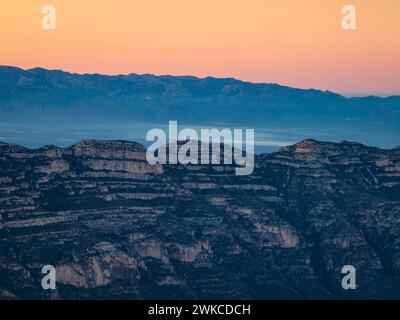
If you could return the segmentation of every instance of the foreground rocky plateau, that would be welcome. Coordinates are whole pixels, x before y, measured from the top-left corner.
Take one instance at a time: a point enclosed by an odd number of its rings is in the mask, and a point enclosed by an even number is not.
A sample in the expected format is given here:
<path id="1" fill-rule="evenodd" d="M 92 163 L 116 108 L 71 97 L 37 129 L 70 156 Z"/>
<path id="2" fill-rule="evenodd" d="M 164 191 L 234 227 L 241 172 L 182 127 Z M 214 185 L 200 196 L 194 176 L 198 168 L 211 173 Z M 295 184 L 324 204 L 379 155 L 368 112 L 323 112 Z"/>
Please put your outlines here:
<path id="1" fill-rule="evenodd" d="M 309 139 L 281 149 L 276 153 L 256 155 L 254 172 L 248 176 L 235 176 L 232 165 L 149 165 L 145 158 L 145 147 L 135 142 L 86 140 L 67 148 L 48 146 L 33 150 L 0 142 L 0 299 L 214 299 L 273 299 L 400 298 L 400 149 L 384 150 L 345 141 L 338 143 L 319 142 Z M 353 265 L 357 271 L 357 290 L 343 290 L 341 284 L 343 265 Z M 43 290 L 41 267 L 48 264 L 56 266 L 57 290 Z"/>

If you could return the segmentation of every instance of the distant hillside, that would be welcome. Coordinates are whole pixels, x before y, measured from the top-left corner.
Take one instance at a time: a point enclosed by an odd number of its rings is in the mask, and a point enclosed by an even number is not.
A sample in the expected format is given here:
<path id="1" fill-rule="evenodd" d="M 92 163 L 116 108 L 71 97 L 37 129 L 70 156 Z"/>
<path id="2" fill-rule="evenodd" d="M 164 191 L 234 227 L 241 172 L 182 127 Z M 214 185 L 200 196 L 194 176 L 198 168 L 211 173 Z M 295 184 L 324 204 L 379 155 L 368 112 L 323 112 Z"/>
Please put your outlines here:
<path id="1" fill-rule="evenodd" d="M 201 78 L 186 76 L 162 76 L 130 74 L 126 75 L 110 76 L 95 74 L 74 74 L 58 70 L 48 70 L 40 68 L 25 70 L 19 68 L 3 66 L 0 70 L 0 115 L 5 119 L 33 119 L 40 121 L 59 119 L 63 121 L 92 119 L 120 120 L 118 119 L 165 122 L 172 119 L 187 123 L 206 123 L 215 122 L 231 124 L 260 125 L 264 126 L 270 124 L 303 125 L 320 127 L 323 123 L 336 127 L 394 128 L 400 130 L 400 95 L 384 98 L 375 97 L 349 98 L 327 91 L 297 89 L 273 84 L 244 82 L 231 78 L 222 79 L 209 77 Z"/>

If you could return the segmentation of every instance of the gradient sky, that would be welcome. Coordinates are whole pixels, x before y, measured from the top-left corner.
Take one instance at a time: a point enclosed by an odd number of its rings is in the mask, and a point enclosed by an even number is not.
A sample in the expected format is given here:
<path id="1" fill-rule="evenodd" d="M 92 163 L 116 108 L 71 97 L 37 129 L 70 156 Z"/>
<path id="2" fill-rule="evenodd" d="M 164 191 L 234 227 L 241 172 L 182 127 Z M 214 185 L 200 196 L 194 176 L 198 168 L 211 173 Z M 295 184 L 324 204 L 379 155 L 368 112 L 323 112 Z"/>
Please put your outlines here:
<path id="1" fill-rule="evenodd" d="M 394 0 L 235 0 L 71 0 L 1 0 L 0 17 L 0 64 L 29 68 L 38 66 L 82 73 L 102 73 L 106 74 L 137 73 L 232 77 L 255 82 L 273 82 L 301 88 L 316 88 L 350 94 L 400 94 L 400 0 Z M 50 3 L 57 8 L 57 29 L 53 31 L 43 30 L 41 26 L 41 6 Z M 357 10 L 357 29 L 345 31 L 341 27 L 341 7 L 347 4 L 353 4 Z"/>

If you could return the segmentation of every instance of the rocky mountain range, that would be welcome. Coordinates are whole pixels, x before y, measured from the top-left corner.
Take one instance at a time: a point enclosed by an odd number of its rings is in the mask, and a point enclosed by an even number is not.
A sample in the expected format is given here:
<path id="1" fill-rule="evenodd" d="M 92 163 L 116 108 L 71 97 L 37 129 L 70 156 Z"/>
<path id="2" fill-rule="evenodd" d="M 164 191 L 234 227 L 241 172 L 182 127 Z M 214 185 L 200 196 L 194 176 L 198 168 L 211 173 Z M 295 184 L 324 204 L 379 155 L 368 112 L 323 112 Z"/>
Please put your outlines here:
<path id="1" fill-rule="evenodd" d="M 91 74 L 78 74 L 57 70 L 50 70 L 39 68 L 24 70 L 16 67 L 0 66 L 0 118 L 12 120 L 37 122 L 41 124 L 53 121 L 59 123 L 68 123 L 118 120 L 164 122 L 175 120 L 187 124 L 222 123 L 234 125 L 263 126 L 277 124 L 281 127 L 299 126 L 322 127 L 349 129 L 357 127 L 380 131 L 391 129 L 400 130 L 400 96 L 347 98 L 333 92 L 311 89 L 303 90 L 272 83 L 250 83 L 231 78 L 199 78 L 191 76 L 159 76 L 148 74 L 109 75 Z"/>
<path id="2" fill-rule="evenodd" d="M 353 142 L 328 143 L 307 139 L 273 153 L 256 155 L 254 172 L 248 176 L 235 176 L 233 165 L 149 165 L 145 158 L 145 148 L 136 142 L 84 140 L 65 149 L 50 145 L 38 149 L 30 149 L 0 142 L 0 299 L 118 299 L 200 299 L 280 299 L 351 299 L 400 298 L 400 149 L 383 150 Z M 57 272 L 57 290 L 42 290 L 42 265 L 55 265 Z M 357 289 L 343 290 L 341 284 L 343 265 L 353 265 L 357 271 Z M 25 85 L 39 82 L 35 76 L 42 71 L 28 71 L 33 75 L 24 77 Z M 79 81 L 76 87 L 85 88 Z M 53 79 L 60 87 L 64 84 Z"/>

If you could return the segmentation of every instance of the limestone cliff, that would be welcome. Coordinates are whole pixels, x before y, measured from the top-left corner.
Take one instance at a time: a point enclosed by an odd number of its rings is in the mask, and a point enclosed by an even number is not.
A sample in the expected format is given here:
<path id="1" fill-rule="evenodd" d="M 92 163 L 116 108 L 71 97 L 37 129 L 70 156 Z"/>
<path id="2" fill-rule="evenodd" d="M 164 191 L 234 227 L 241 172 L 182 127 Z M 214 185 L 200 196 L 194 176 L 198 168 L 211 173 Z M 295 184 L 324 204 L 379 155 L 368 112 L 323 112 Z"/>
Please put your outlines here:
<path id="1" fill-rule="evenodd" d="M 330 143 L 307 140 L 283 148 L 277 153 L 256 155 L 253 175 L 236 177 L 232 165 L 166 165 L 150 166 L 145 159 L 145 148 L 138 143 L 119 141 L 97 141 L 87 140 L 65 149 L 52 146 L 31 150 L 0 142 L 0 298 L 62 298 L 121 298 L 125 299 L 174 298 L 400 298 L 400 149 L 384 150 L 350 142 Z M 57 290 L 47 292 L 41 288 L 41 266 L 53 264 L 57 270 Z M 357 290 L 344 291 L 341 287 L 341 268 L 349 263 L 357 268 Z"/>

